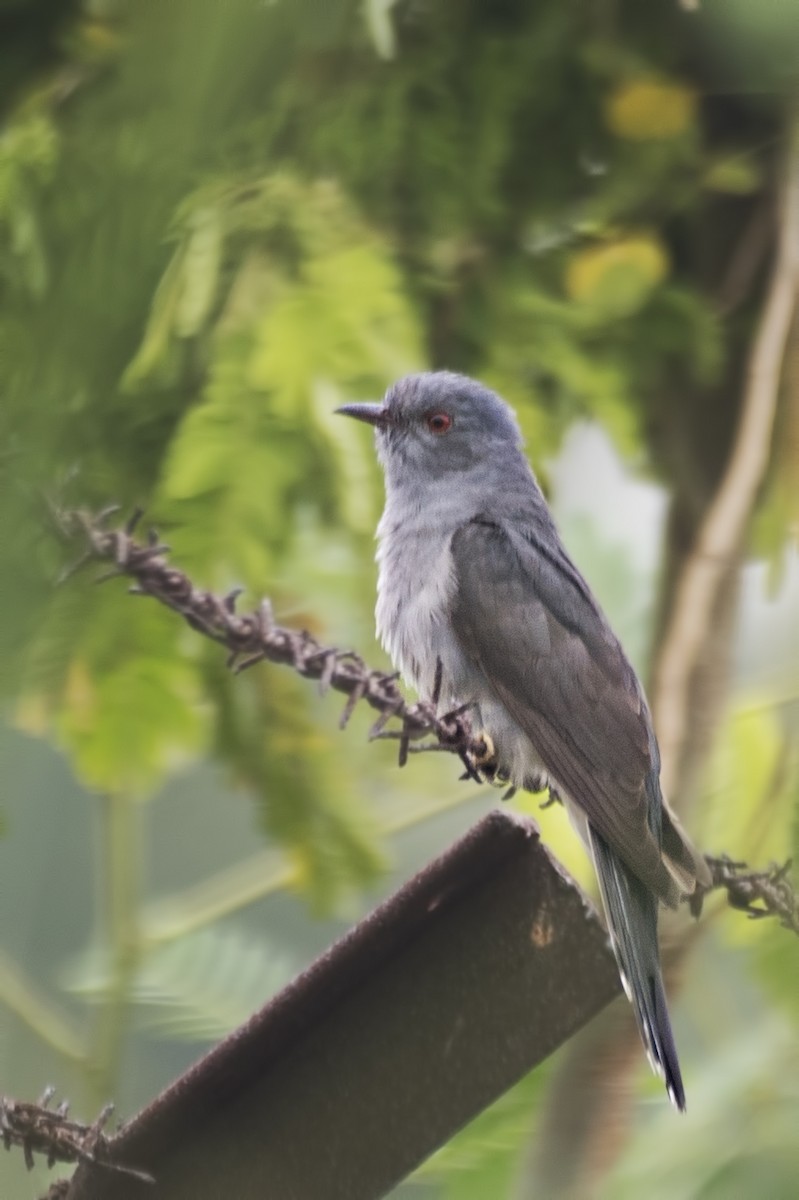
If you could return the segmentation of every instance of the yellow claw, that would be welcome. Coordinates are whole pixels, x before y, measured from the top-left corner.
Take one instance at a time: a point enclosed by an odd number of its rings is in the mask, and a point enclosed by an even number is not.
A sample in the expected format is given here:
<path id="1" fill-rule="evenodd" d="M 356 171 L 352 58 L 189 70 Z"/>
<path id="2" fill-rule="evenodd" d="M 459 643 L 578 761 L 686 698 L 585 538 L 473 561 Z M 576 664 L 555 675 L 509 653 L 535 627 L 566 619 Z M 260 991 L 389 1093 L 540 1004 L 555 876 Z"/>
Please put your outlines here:
<path id="1" fill-rule="evenodd" d="M 495 746 L 492 739 L 488 733 L 483 730 L 477 734 L 483 745 L 483 750 L 479 753 L 469 752 L 468 758 L 473 769 L 485 783 L 498 787 L 506 787 L 510 776 L 504 771 L 500 770 Z"/>
<path id="2" fill-rule="evenodd" d="M 488 733 L 484 731 L 480 731 L 478 737 L 482 741 L 484 749 L 478 754 L 471 752 L 470 757 L 475 768 L 480 770 L 493 766 L 496 771 L 497 760 L 496 751 L 493 741 Z"/>

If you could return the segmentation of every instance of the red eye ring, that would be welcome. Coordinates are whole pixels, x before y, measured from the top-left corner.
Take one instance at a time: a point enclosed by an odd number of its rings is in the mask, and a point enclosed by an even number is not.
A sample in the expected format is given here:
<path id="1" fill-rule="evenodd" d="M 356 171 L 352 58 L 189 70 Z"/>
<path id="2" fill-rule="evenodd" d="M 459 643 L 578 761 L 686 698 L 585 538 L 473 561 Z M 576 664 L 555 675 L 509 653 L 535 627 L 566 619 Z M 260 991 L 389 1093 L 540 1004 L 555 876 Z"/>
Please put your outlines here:
<path id="1" fill-rule="evenodd" d="M 447 433 L 451 428 L 453 423 L 452 418 L 447 412 L 436 412 L 431 414 L 427 418 L 427 424 L 429 431 L 437 435 L 441 435 Z"/>

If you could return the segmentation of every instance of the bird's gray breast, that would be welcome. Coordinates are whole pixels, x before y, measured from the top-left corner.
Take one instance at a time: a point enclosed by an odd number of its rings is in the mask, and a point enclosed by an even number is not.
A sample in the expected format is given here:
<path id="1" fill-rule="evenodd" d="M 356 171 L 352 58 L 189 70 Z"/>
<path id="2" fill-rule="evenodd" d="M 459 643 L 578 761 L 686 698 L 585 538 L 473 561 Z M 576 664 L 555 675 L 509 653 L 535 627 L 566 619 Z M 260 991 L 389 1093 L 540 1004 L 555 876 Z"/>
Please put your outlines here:
<path id="1" fill-rule="evenodd" d="M 476 728 L 486 731 L 492 738 L 502 772 L 518 786 L 539 788 L 545 782 L 546 772 L 530 740 L 498 698 L 479 665 L 464 650 L 453 628 L 452 609 L 458 583 L 451 548 L 452 537 L 458 525 L 430 524 L 420 512 L 400 517 L 388 507 L 378 527 L 378 591 L 376 618 L 378 637 L 405 679 L 423 698 L 430 698 L 434 690 L 437 666 L 440 659 L 442 674 L 440 711 L 468 702 L 475 706 L 473 716 Z"/>
<path id="2" fill-rule="evenodd" d="M 387 509 L 378 529 L 377 559 L 379 566 L 376 614 L 377 631 L 382 644 L 405 679 L 423 698 L 430 698 L 434 688 L 438 659 L 442 666 L 442 705 L 459 702 L 469 698 L 471 668 L 452 630 L 451 603 L 456 583 L 450 546 L 453 530 L 443 529 L 420 516 L 400 518 Z"/>

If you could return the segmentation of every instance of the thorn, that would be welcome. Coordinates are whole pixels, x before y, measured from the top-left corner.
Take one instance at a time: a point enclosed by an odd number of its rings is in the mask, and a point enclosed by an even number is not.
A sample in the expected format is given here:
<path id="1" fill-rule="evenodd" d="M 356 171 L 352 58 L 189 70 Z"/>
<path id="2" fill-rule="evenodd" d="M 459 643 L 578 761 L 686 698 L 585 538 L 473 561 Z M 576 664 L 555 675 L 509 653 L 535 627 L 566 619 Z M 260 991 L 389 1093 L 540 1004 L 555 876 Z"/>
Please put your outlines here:
<path id="1" fill-rule="evenodd" d="M 132 536 L 144 514 L 144 510 L 141 506 L 136 506 L 124 526 L 124 531 L 128 536 Z"/>
<path id="2" fill-rule="evenodd" d="M 234 674 L 238 675 L 253 666 L 264 660 L 265 655 L 261 650 L 259 652 L 252 654 L 238 662 L 232 669 Z"/>
<path id="3" fill-rule="evenodd" d="M 339 721 L 339 729 L 344 730 L 348 724 L 357 703 L 363 698 L 367 685 L 367 680 L 363 677 L 356 682 L 354 687 L 347 700 L 346 704 Z"/>
<path id="4" fill-rule="evenodd" d="M 113 1114 L 115 1107 L 112 1102 L 107 1102 L 101 1110 L 91 1128 L 98 1133 L 102 1132 Z"/>
<path id="5" fill-rule="evenodd" d="M 258 632 L 263 640 L 268 640 L 274 629 L 274 616 L 271 602 L 265 597 L 260 603 L 256 611 L 256 621 Z"/>
<path id="6" fill-rule="evenodd" d="M 443 665 L 440 655 L 436 660 L 436 665 L 433 690 L 431 699 L 431 703 L 435 713 L 437 710 L 440 698 L 443 678 Z"/>
<path id="7" fill-rule="evenodd" d="M 378 738 L 388 721 L 397 714 L 404 707 L 404 702 L 401 697 L 398 702 L 382 711 L 370 729 L 368 737 L 370 741 Z"/>
<path id="8" fill-rule="evenodd" d="M 475 701 L 470 700 L 443 715 L 440 721 L 444 724 L 450 723 L 456 720 L 470 710 L 475 707 Z"/>
<path id="9" fill-rule="evenodd" d="M 117 513 L 122 509 L 120 503 L 111 503 L 100 509 L 94 516 L 91 522 L 96 526 L 100 526 L 106 523 L 109 518 Z"/>
<path id="10" fill-rule="evenodd" d="M 234 614 L 238 598 L 242 595 L 244 588 L 240 586 L 237 586 L 232 589 L 223 597 L 222 604 L 227 613 Z"/>
<path id="11" fill-rule="evenodd" d="M 474 769 L 468 755 L 467 751 L 460 749 L 458 752 L 460 758 L 466 768 L 466 775 L 463 777 L 469 779 L 481 785 L 484 781 Z"/>
<path id="12" fill-rule="evenodd" d="M 334 649 L 326 652 L 324 659 L 324 663 L 319 681 L 319 694 L 323 695 L 328 691 L 337 662 L 338 655 Z"/>
<path id="13" fill-rule="evenodd" d="M 406 720 L 403 724 L 403 728 L 400 740 L 398 759 L 398 767 L 403 768 L 407 763 L 409 751 L 410 739 L 410 733 Z"/>
<path id="14" fill-rule="evenodd" d="M 780 883 L 784 881 L 791 870 L 793 865 L 793 858 L 789 858 L 781 867 L 776 868 L 773 874 L 772 881 L 775 883 Z"/>

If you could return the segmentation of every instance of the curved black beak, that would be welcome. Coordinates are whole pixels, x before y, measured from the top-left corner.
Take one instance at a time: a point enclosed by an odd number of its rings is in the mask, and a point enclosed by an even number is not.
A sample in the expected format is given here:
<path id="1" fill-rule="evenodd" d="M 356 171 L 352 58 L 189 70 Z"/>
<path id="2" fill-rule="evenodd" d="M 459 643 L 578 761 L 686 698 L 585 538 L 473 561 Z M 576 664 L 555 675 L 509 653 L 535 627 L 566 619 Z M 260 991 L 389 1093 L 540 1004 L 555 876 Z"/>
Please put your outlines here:
<path id="1" fill-rule="evenodd" d="M 335 409 L 337 413 L 349 416 L 377 427 L 383 428 L 390 424 L 390 416 L 388 410 L 380 403 L 350 403 Z"/>

